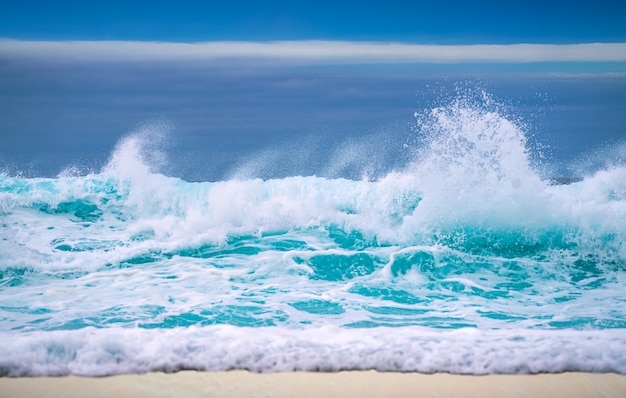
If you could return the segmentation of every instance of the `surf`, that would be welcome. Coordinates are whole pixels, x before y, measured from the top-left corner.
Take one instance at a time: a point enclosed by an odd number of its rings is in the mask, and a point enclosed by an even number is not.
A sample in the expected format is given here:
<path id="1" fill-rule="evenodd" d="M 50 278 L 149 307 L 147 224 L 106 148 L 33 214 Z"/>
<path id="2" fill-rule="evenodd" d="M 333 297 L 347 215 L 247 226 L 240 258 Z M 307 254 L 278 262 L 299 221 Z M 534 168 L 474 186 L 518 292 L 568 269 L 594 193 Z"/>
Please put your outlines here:
<path id="1" fill-rule="evenodd" d="M 148 129 L 122 139 L 100 172 L 82 174 L 68 171 L 55 178 L 25 178 L 0 174 L 0 286 L 6 298 L 0 307 L 2 341 L 16 343 L 0 350 L 0 373 L 7 375 L 64 374 L 71 373 L 97 375 L 155 370 L 244 368 L 258 371 L 372 368 L 382 370 L 475 373 L 583 370 L 625 372 L 626 363 L 615 355 L 625 343 L 618 333 L 626 326 L 626 313 L 623 309 L 626 256 L 626 168 L 617 163 L 567 184 L 557 184 L 544 175 L 524 127 L 486 93 L 457 97 L 416 113 L 414 136 L 406 145 L 407 161 L 378 177 L 364 172 L 362 178 L 296 175 L 279 178 L 253 177 L 191 182 L 160 172 L 169 161 Z M 138 340 L 155 342 L 152 352 L 137 351 Z M 272 345 L 285 360 L 273 361 L 267 348 Z M 315 352 L 344 352 L 342 358 L 317 356 Z M 220 348 L 245 344 L 231 357 Z M 561 357 L 552 355 L 575 346 L 584 348 Z M 512 350 L 520 354 L 512 363 L 507 355 Z M 170 352 L 165 363 L 155 356 Z M 170 349 L 167 342 L 175 340 L 181 345 Z M 455 355 L 470 346 L 477 350 Z"/>

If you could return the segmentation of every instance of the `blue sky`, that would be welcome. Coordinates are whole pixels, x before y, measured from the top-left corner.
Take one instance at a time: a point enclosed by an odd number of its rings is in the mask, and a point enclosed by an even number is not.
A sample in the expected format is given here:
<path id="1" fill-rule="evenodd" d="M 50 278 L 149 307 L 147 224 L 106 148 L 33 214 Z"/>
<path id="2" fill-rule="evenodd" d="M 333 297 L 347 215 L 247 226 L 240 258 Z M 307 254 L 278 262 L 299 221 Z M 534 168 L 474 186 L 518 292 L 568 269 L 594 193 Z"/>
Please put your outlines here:
<path id="1" fill-rule="evenodd" d="M 590 3 L 558 1 L 445 1 L 395 1 L 367 2 L 322 0 L 313 2 L 293 1 L 133 1 L 125 2 L 113 0 L 103 2 L 4 0 L 0 14 L 0 57 L 32 57 L 45 58 L 161 61 L 165 59 L 216 61 L 227 59 L 317 64 L 402 63 L 462 63 L 619 62 L 622 70 L 626 61 L 626 30 L 623 18 L 626 13 L 626 2 L 598 1 Z"/>
<path id="2" fill-rule="evenodd" d="M 569 1 L 387 1 L 369 2 L 343 1 L 195 1 L 51 1 L 3 0 L 0 14 L 0 37 L 35 40 L 154 40 L 163 41 L 252 40 L 305 40 L 310 39 L 376 41 L 396 41 L 435 44 L 510 43 L 557 43 L 620 42 L 626 41 L 624 18 L 626 14 L 626 3 L 618 1 L 573 2 Z"/>

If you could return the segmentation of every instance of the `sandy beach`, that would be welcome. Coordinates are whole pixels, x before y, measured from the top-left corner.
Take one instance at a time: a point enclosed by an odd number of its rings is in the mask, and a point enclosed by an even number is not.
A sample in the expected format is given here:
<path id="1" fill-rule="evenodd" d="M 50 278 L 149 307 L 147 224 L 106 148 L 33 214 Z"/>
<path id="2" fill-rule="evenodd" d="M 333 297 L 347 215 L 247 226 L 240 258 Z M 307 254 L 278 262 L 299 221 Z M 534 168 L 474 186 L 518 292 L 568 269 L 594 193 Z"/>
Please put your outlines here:
<path id="1" fill-rule="evenodd" d="M 439 374 L 402 373 L 367 371 L 349 371 L 333 373 L 312 372 L 254 373 L 243 371 L 211 372 L 184 371 L 170 374 L 152 373 L 137 375 L 122 375 L 98 378 L 71 376 L 64 377 L 0 378 L 0 397 L 150 397 L 369 397 L 580 397 L 626 397 L 626 376 L 615 374 L 572 373 L 525 375 L 498 375 L 478 376 Z"/>

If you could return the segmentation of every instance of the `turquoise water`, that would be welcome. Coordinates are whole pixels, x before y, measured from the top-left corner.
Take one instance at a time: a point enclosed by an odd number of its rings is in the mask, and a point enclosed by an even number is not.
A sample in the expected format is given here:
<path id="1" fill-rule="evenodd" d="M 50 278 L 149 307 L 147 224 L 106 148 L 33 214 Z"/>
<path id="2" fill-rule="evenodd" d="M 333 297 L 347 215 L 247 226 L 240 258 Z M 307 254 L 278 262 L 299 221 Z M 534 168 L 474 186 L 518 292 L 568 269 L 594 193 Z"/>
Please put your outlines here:
<path id="1" fill-rule="evenodd" d="M 0 175 L 0 373 L 7 375 L 76 374 L 97 375 L 155 370 L 201 369 L 304 370 L 366 369 L 472 373 L 584 370 L 626 373 L 626 245 L 626 167 L 615 165 L 565 185 L 540 177 L 522 128 L 494 109 L 457 100 L 417 116 L 420 145 L 407 165 L 380 178 L 355 180 L 300 176 L 272 180 L 239 179 L 211 182 L 189 182 L 157 173 L 144 153 L 150 135 L 131 135 L 118 144 L 107 166 L 95 174 L 73 175 L 70 171 L 52 179 Z"/>

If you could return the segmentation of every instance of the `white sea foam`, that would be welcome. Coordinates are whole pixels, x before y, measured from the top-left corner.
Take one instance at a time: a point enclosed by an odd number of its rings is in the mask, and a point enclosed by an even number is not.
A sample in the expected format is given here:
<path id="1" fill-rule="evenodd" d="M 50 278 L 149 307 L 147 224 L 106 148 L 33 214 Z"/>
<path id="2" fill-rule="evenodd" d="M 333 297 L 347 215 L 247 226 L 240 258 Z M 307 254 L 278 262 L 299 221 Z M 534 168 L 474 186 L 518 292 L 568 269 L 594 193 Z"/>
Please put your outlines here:
<path id="1" fill-rule="evenodd" d="M 213 370 L 246 369 L 258 372 L 305 370 L 337 371 L 342 370 L 374 369 L 385 371 L 445 372 L 467 374 L 560 372 L 574 370 L 578 371 L 626 373 L 626 343 L 620 331 L 587 332 L 581 331 L 481 330 L 465 329 L 446 331 L 418 328 L 339 329 L 334 327 L 294 330 L 275 328 L 240 328 L 229 326 L 162 330 L 116 329 L 100 330 L 89 328 L 74 331 L 40 332 L 21 334 L 1 333 L 0 373 L 10 376 L 63 375 L 68 374 L 94 376 L 155 371 L 175 371 L 184 369 Z"/>

